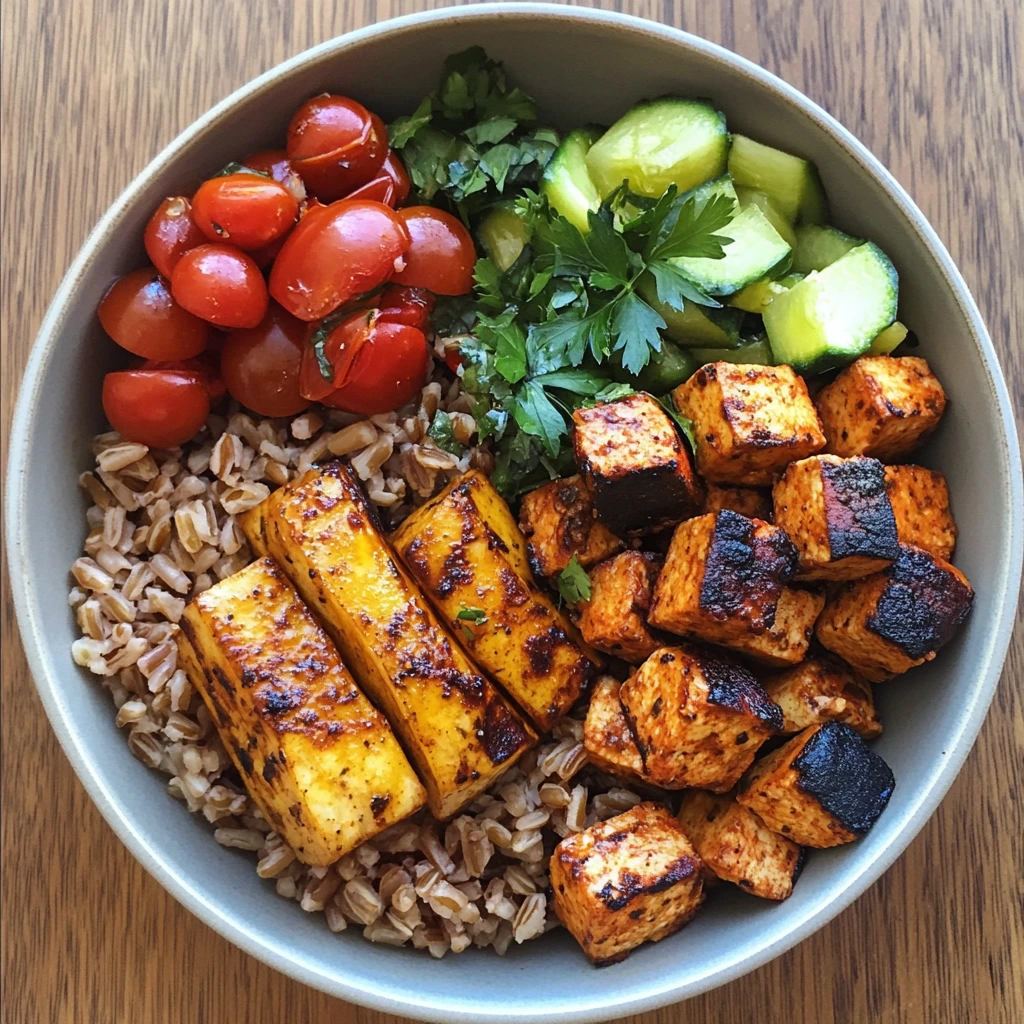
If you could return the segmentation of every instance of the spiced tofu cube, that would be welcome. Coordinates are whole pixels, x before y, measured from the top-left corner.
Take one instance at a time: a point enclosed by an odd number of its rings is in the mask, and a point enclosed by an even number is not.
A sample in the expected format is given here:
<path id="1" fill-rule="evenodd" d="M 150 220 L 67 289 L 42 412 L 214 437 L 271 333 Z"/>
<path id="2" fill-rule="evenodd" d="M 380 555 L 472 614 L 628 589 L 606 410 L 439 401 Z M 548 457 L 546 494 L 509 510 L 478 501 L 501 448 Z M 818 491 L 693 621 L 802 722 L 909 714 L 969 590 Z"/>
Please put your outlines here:
<path id="1" fill-rule="evenodd" d="M 603 676 L 598 679 L 593 687 L 584 725 L 584 744 L 590 763 L 601 770 L 618 775 L 623 775 L 643 779 L 643 764 L 620 700 L 620 682 L 611 676 Z"/>
<path id="2" fill-rule="evenodd" d="M 760 633 L 747 633 L 726 644 L 730 649 L 745 654 L 764 665 L 777 668 L 798 664 L 805 658 L 814 635 L 815 625 L 825 603 L 824 595 L 794 587 L 785 587 L 780 595 L 772 625 Z"/>
<path id="3" fill-rule="evenodd" d="M 801 845 L 822 848 L 848 843 L 866 834 L 886 807 L 894 788 L 894 779 L 891 769 L 879 755 L 870 749 L 852 728 L 837 720 L 807 729 L 754 764 L 737 789 L 737 801 L 757 814 L 768 827 Z"/>
<path id="4" fill-rule="evenodd" d="M 550 860 L 550 877 L 556 914 L 596 967 L 622 961 L 630 951 L 645 942 L 659 940 L 679 929 L 692 918 L 703 900 L 703 874 L 701 862 L 680 825 L 667 808 L 646 801 L 614 817 L 563 839 L 556 847 Z"/>
<path id="5" fill-rule="evenodd" d="M 678 815 L 679 822 L 704 864 L 717 878 L 733 883 L 744 891 L 763 898 L 780 901 L 789 897 L 804 862 L 804 852 L 799 845 L 784 836 L 769 830 L 754 812 L 741 805 L 729 794 L 717 795 L 701 790 L 691 790 L 684 795 Z"/>
<path id="6" fill-rule="evenodd" d="M 763 686 L 770 697 L 783 711 L 783 733 L 792 734 L 811 726 L 834 720 L 848 725 L 866 740 L 881 735 L 882 727 L 875 708 L 871 684 L 857 677 L 846 665 L 831 657 L 819 656 L 810 658 L 798 665 L 763 679 Z"/>
<path id="7" fill-rule="evenodd" d="M 623 548 L 623 542 L 597 519 L 592 500 L 581 478 L 577 475 L 551 482 L 528 493 L 522 498 L 519 515 L 519 525 L 527 541 L 527 553 L 531 569 L 539 577 L 552 577 L 565 569 L 574 554 L 584 569 L 594 565 Z"/>
<path id="8" fill-rule="evenodd" d="M 641 663 L 662 644 L 652 635 L 647 625 L 647 616 L 650 608 L 654 586 L 660 567 L 660 560 L 655 554 L 627 551 L 601 563 L 590 572 L 591 597 L 579 603 L 579 627 L 584 640 L 595 648 L 634 664 Z"/>
<path id="9" fill-rule="evenodd" d="M 645 777 L 654 784 L 669 789 L 696 787 L 722 792 L 729 791 L 750 764 L 759 746 L 782 727 L 782 713 L 747 669 L 730 659 L 694 647 L 666 647 L 655 652 L 620 688 L 620 699 L 643 761 Z"/>
<path id="10" fill-rule="evenodd" d="M 649 394 L 637 393 L 618 400 L 580 409 L 573 413 L 573 443 L 577 464 L 591 493 L 599 517 L 615 535 L 630 536 L 675 524 L 699 511 L 703 499 L 700 484 L 695 475 L 689 452 L 665 410 Z"/>
<path id="11" fill-rule="evenodd" d="M 840 456 L 867 455 L 889 462 L 901 459 L 921 444 L 938 425 L 946 406 L 946 396 L 942 386 L 924 359 L 910 356 L 898 357 L 881 355 L 859 357 L 818 394 L 817 406 L 827 441 L 827 451 Z"/>
<path id="12" fill-rule="evenodd" d="M 957 528 L 951 512 L 948 488 L 943 473 L 914 465 L 901 465 L 885 467 L 885 483 L 896 522 L 897 533 L 900 543 L 919 547 L 942 559 L 949 560 L 954 550 L 957 536 Z"/>
<path id="13" fill-rule="evenodd" d="M 773 487 L 774 523 L 786 531 L 799 553 L 797 579 L 842 581 L 866 576 L 889 565 L 898 555 L 897 526 L 886 486 L 884 467 L 875 458 L 857 457 L 845 459 L 830 455 L 817 455 L 791 464 Z"/>
<path id="14" fill-rule="evenodd" d="M 754 634 L 764 633 L 774 622 L 778 600 L 797 567 L 797 552 L 784 531 L 770 524 L 727 510 L 690 519 L 677 527 L 656 585 L 649 621 L 653 627 L 726 645 Z"/>
<path id="15" fill-rule="evenodd" d="M 966 577 L 951 564 L 918 548 L 901 545 L 898 559 L 887 569 L 861 580 L 845 583 L 829 597 L 815 629 L 819 641 L 870 682 L 884 681 L 934 658 L 937 651 L 951 639 L 969 612 L 975 594 Z"/>
<path id="16" fill-rule="evenodd" d="M 804 380 L 787 365 L 775 367 L 718 362 L 705 365 L 672 393 L 678 411 L 693 422 L 696 441 L 696 460 L 699 473 L 710 482 L 738 485 L 769 485 L 790 462 L 810 456 L 824 448 L 825 438 Z"/>
<path id="17" fill-rule="evenodd" d="M 705 489 L 704 513 L 713 513 L 726 509 L 733 511 L 752 519 L 771 521 L 772 509 L 770 492 L 764 488 L 738 487 L 709 483 Z"/>

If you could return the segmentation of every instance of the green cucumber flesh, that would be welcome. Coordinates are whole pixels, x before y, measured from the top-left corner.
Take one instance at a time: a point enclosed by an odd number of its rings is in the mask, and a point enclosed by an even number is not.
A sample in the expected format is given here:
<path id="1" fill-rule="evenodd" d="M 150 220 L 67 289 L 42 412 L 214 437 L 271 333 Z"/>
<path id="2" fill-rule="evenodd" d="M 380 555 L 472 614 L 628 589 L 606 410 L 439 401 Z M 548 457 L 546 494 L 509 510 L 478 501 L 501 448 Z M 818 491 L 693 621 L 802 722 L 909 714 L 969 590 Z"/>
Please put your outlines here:
<path id="1" fill-rule="evenodd" d="M 793 254 L 793 270 L 803 274 L 823 270 L 854 248 L 863 244 L 863 240 L 852 237 L 829 225 L 802 225 L 796 229 L 796 243 Z"/>
<path id="2" fill-rule="evenodd" d="M 790 288 L 803 278 L 802 274 L 790 273 L 779 279 L 775 280 L 770 277 L 763 277 L 748 285 L 728 299 L 728 305 L 755 314 L 762 314 L 765 307 L 779 295 Z"/>
<path id="3" fill-rule="evenodd" d="M 743 318 L 743 311 L 725 308 L 719 309 L 701 306 L 684 298 L 682 310 L 678 310 L 659 300 L 654 278 L 646 273 L 638 282 L 637 290 L 641 297 L 659 313 L 666 322 L 665 334 L 673 341 L 684 346 L 700 345 L 706 347 L 730 348 L 738 344 L 740 325 Z"/>
<path id="4" fill-rule="evenodd" d="M 776 365 L 770 345 L 766 336 L 762 334 L 758 337 L 744 343 L 736 348 L 725 350 L 706 348 L 696 348 L 690 350 L 696 361 L 698 367 L 712 362 L 721 361 L 739 364 L 754 365 Z"/>
<path id="5" fill-rule="evenodd" d="M 549 162 L 542 177 L 540 190 L 547 198 L 552 207 L 584 233 L 589 232 L 588 211 L 598 211 L 601 198 L 587 168 L 586 158 L 589 151 L 602 134 L 599 128 L 588 126 L 575 130 L 567 135 Z"/>
<path id="6" fill-rule="evenodd" d="M 477 228 L 477 237 L 486 254 L 492 261 L 499 271 L 503 272 L 513 265 L 530 239 L 529 225 L 510 206 L 500 205 L 491 210 Z"/>
<path id="7" fill-rule="evenodd" d="M 736 186 L 737 197 L 741 208 L 751 205 L 755 205 L 759 208 L 779 234 L 792 249 L 796 244 L 796 235 L 791 223 L 784 215 L 775 201 L 766 193 L 743 186 Z"/>
<path id="8" fill-rule="evenodd" d="M 907 327 L 899 321 L 896 321 L 882 330 L 872 341 L 868 351 L 872 355 L 889 355 L 905 340 L 909 332 Z"/>
<path id="9" fill-rule="evenodd" d="M 774 201 L 782 214 L 791 223 L 824 223 L 828 218 L 827 200 L 815 165 L 804 159 L 763 144 L 741 135 L 733 135 L 727 167 L 737 185 L 763 192 Z"/>

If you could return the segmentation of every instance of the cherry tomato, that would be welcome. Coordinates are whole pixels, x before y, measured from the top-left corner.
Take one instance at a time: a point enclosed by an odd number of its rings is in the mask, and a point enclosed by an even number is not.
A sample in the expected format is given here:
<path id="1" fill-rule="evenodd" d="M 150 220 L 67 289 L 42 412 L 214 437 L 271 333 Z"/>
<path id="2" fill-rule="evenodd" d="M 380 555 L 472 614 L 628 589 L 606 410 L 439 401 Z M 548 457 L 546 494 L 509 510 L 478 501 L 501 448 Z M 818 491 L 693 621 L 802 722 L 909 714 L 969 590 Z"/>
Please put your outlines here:
<path id="1" fill-rule="evenodd" d="M 147 358 L 166 359 L 189 358 L 202 352 L 206 347 L 210 332 L 209 326 L 175 301 L 165 279 L 153 268 L 146 268 L 128 274 L 116 281 L 101 300 L 97 312 L 104 330 L 121 347 L 134 354 Z"/>
<path id="2" fill-rule="evenodd" d="M 191 439 L 203 426 L 209 413 L 210 403 L 205 383 L 193 372 L 178 372 L 171 370 L 148 370 L 140 369 L 109 373 L 105 376 L 102 391 L 102 404 L 110 425 L 127 440 L 158 448 L 176 447 Z"/>
<path id="3" fill-rule="evenodd" d="M 387 285 L 377 300 L 378 319 L 383 322 L 401 323 L 416 327 L 425 332 L 429 325 L 429 318 L 435 304 L 434 296 L 425 290 L 395 285 Z"/>
<path id="4" fill-rule="evenodd" d="M 147 224 L 144 234 L 144 244 L 146 252 L 154 266 L 166 278 L 170 278 L 173 269 L 181 255 L 188 250 L 204 243 L 207 239 L 194 221 L 191 203 L 186 197 L 177 196 L 165 199 L 158 207 Z"/>
<path id="5" fill-rule="evenodd" d="M 268 269 L 277 257 L 283 247 L 285 242 L 289 236 L 290 231 L 267 245 L 251 251 L 249 253 L 260 270 L 264 271 Z"/>
<path id="6" fill-rule="evenodd" d="M 277 417 L 296 415 L 310 404 L 299 392 L 299 373 L 305 346 L 306 324 L 292 316 L 274 302 L 264 319 L 255 328 L 232 332 L 221 355 L 221 372 L 233 398 L 263 416 Z"/>
<path id="7" fill-rule="evenodd" d="M 378 175 L 366 184 L 350 193 L 346 198 L 373 199 L 394 208 L 400 207 L 408 197 L 410 190 L 410 182 L 403 163 L 395 153 L 390 150 Z"/>
<path id="8" fill-rule="evenodd" d="M 306 214 L 289 236 L 271 270 L 269 281 L 270 294 L 289 312 L 305 321 L 321 319 L 348 301 L 378 287 L 393 275 L 410 243 L 409 235 L 398 215 L 384 204 L 364 200 L 343 200 Z"/>
<path id="9" fill-rule="evenodd" d="M 197 225 L 210 241 L 230 243 L 246 250 L 258 249 L 271 243 L 286 233 L 295 222 L 298 212 L 298 201 L 284 185 L 261 175 L 249 173 L 237 173 L 209 179 L 200 186 L 193 199 L 193 215 Z"/>
<path id="10" fill-rule="evenodd" d="M 455 216 L 432 207 L 412 206 L 397 212 L 409 232 L 411 244 L 405 256 L 405 268 L 393 277 L 394 282 L 411 286 L 425 288 L 438 295 L 462 295 L 473 289 L 473 270 L 476 256 L 472 239 L 467 229 Z"/>
<path id="11" fill-rule="evenodd" d="M 285 150 L 266 150 L 252 154 L 243 161 L 243 165 L 255 171 L 266 173 L 274 180 L 285 186 L 300 204 L 306 197 L 306 189 L 301 177 L 295 170 L 288 158 Z"/>
<path id="12" fill-rule="evenodd" d="M 462 367 L 464 362 L 457 345 L 450 345 L 445 348 L 443 358 L 445 363 L 452 372 L 457 374 L 459 369 Z"/>
<path id="13" fill-rule="evenodd" d="M 208 351 L 199 357 L 183 360 L 165 361 L 145 360 L 136 368 L 144 370 L 170 370 L 185 375 L 193 375 L 202 381 L 207 391 L 211 407 L 215 406 L 225 397 L 227 390 L 216 361 L 212 359 Z"/>
<path id="14" fill-rule="evenodd" d="M 185 253 L 175 268 L 171 282 L 173 294 L 178 303 L 191 313 L 218 326 L 233 328 L 253 328 L 261 321 L 267 310 L 268 298 L 266 283 L 252 257 L 228 245 L 205 244 Z"/>

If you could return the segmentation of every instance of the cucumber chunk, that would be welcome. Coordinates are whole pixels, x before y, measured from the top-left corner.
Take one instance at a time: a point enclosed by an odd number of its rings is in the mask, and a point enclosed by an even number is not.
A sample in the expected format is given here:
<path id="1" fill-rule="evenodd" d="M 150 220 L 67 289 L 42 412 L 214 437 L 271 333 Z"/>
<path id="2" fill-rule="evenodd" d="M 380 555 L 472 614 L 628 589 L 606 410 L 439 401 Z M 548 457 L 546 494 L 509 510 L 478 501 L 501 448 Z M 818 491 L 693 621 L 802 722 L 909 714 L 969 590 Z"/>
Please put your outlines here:
<path id="1" fill-rule="evenodd" d="M 823 270 L 854 248 L 863 244 L 864 240 L 854 238 L 829 225 L 802 225 L 796 229 L 797 242 L 793 252 L 793 270 L 803 274 Z"/>
<path id="2" fill-rule="evenodd" d="M 868 350 L 877 333 L 892 323 L 896 315 L 898 298 L 898 276 L 889 258 L 875 245 L 869 242 L 854 248 L 824 270 L 812 273 L 770 303 L 763 311 L 764 323 L 776 362 L 790 365 L 799 372 L 816 373 L 833 367 L 845 365 Z"/>
<path id="3" fill-rule="evenodd" d="M 708 348 L 696 348 L 691 350 L 698 367 L 712 362 L 721 361 L 740 364 L 755 365 L 775 365 L 775 360 L 767 337 L 763 333 L 757 337 L 746 342 L 736 348 L 723 350 Z"/>
<path id="4" fill-rule="evenodd" d="M 608 130 L 590 149 L 586 156 L 587 167 L 600 195 L 605 197 L 626 180 L 633 191 L 649 197 L 659 198 L 670 184 L 675 184 L 682 193 L 725 172 L 729 143 L 725 116 L 704 101 L 665 98 L 636 105 Z"/>
<path id="5" fill-rule="evenodd" d="M 909 332 L 907 327 L 899 321 L 896 321 L 884 329 L 873 339 L 869 349 L 870 355 L 889 355 L 905 340 Z"/>
<path id="6" fill-rule="evenodd" d="M 495 207 L 480 224 L 477 230 L 478 239 L 486 254 L 492 261 L 500 272 L 508 270 L 515 262 L 530 239 L 530 232 L 527 223 L 508 204 Z"/>
<path id="7" fill-rule="evenodd" d="M 796 247 L 796 234 L 791 223 L 783 214 L 774 200 L 763 192 L 743 186 L 736 186 L 735 189 L 741 209 L 751 205 L 756 205 L 766 217 L 775 229 L 791 248 Z"/>
<path id="8" fill-rule="evenodd" d="M 827 200 L 816 167 L 808 161 L 757 142 L 743 135 L 733 135 L 727 167 L 737 186 L 742 186 L 763 192 L 773 199 L 784 217 L 791 223 L 824 223 L 828 218 Z"/>
<path id="9" fill-rule="evenodd" d="M 710 347 L 730 348 L 739 343 L 740 326 L 744 315 L 741 310 L 728 308 L 718 309 L 703 307 L 684 299 L 682 310 L 677 310 L 658 299 L 656 286 L 653 276 L 646 274 L 637 282 L 637 290 L 643 299 L 662 316 L 666 323 L 665 333 L 671 340 L 687 347 L 695 345 Z"/>
<path id="10" fill-rule="evenodd" d="M 762 314 L 765 307 L 778 296 L 790 288 L 802 279 L 804 275 L 796 273 L 786 275 L 778 280 L 774 280 L 770 277 L 763 277 L 745 287 L 730 298 L 728 304 L 733 307 L 755 314 Z"/>
<path id="11" fill-rule="evenodd" d="M 541 193 L 546 195 L 552 207 L 584 233 L 589 232 L 588 211 L 597 211 L 600 205 L 601 198 L 588 170 L 586 157 L 593 145 L 601 136 L 601 129 L 591 126 L 575 129 L 567 135 L 547 165 L 541 180 Z"/>

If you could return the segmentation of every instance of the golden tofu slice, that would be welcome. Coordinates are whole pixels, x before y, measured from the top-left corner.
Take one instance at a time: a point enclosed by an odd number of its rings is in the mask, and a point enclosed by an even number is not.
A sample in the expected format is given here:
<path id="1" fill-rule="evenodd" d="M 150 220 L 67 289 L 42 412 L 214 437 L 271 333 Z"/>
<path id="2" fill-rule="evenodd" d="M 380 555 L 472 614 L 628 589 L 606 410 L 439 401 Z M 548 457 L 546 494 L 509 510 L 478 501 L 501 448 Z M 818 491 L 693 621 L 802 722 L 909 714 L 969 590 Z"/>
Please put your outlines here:
<path id="1" fill-rule="evenodd" d="M 634 664 L 640 664 L 663 643 L 648 629 L 647 617 L 652 601 L 653 588 L 659 572 L 660 560 L 655 554 L 627 551 L 601 563 L 590 572 L 591 597 L 578 603 L 580 630 L 586 642 L 604 652 Z"/>
<path id="2" fill-rule="evenodd" d="M 794 587 L 784 587 L 780 595 L 772 625 L 760 633 L 747 633 L 730 640 L 726 645 L 729 649 L 746 655 L 766 666 L 780 668 L 798 664 L 804 660 L 814 636 L 816 622 L 825 604 L 825 595 Z"/>
<path id="3" fill-rule="evenodd" d="M 914 465 L 885 466 L 885 484 L 895 517 L 899 543 L 921 548 L 946 561 L 951 559 L 957 539 L 957 528 L 951 511 L 949 491 L 943 473 Z"/>
<path id="4" fill-rule="evenodd" d="M 534 733 L 496 688 L 476 668 L 434 614 L 425 597 L 398 564 L 381 534 L 374 514 L 349 466 L 336 462 L 311 471 L 269 496 L 265 516 L 268 548 L 312 608 L 316 610 L 359 682 L 391 722 L 426 786 L 431 813 L 442 820 L 453 815 L 511 765 L 536 740 Z"/>
<path id="5" fill-rule="evenodd" d="M 478 663 L 515 701 L 544 732 L 578 700 L 600 667 L 596 653 L 592 656 L 575 629 L 534 581 L 527 562 L 526 543 L 506 503 L 484 475 L 473 470 L 448 486 L 442 493 L 409 515 L 391 538 L 392 545 L 450 630 L 459 637 Z"/>
<path id="6" fill-rule="evenodd" d="M 736 512 L 750 519 L 760 519 L 768 522 L 772 522 L 772 507 L 770 491 L 765 488 L 745 487 L 708 483 L 705 492 L 704 513 L 713 513 L 726 509 Z"/>
<path id="7" fill-rule="evenodd" d="M 550 862 L 550 876 L 556 914 L 596 967 L 622 961 L 630 951 L 646 941 L 656 942 L 679 929 L 693 917 L 703 900 L 703 868 L 700 860 L 676 819 L 667 808 L 647 802 L 563 839 L 556 847 Z"/>
<path id="8" fill-rule="evenodd" d="M 359 690 L 328 636 L 275 563 L 263 558 L 196 597 L 185 609 L 178 638 L 179 653 L 190 679 L 203 698 L 227 750 L 256 804 L 305 864 L 327 866 L 374 835 L 422 807 L 427 796 L 387 722 Z"/>
<path id="9" fill-rule="evenodd" d="M 590 763 L 601 770 L 638 779 L 644 779 L 644 766 L 620 700 L 620 682 L 611 676 L 605 676 L 598 679 L 593 688 L 584 725 L 584 744 Z"/>

